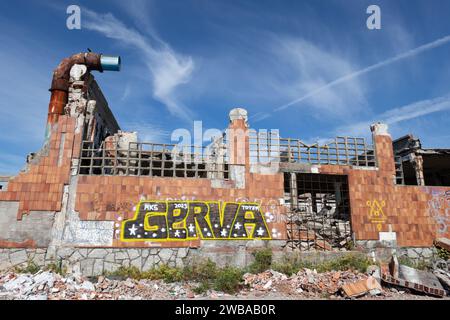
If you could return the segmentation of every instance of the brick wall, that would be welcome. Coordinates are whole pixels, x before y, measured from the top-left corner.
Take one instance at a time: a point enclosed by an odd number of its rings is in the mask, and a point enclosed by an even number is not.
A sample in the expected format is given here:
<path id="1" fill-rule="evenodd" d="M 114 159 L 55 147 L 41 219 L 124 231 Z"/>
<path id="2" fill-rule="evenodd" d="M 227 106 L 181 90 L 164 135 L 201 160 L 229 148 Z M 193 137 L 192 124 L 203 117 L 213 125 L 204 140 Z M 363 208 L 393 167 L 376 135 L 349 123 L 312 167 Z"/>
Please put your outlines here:
<path id="1" fill-rule="evenodd" d="M 430 246 L 436 237 L 450 237 L 450 233 L 447 227 L 450 198 L 450 188 L 436 187 L 400 186 L 394 183 L 395 168 L 393 158 L 392 141 L 389 135 L 374 135 L 378 167 L 370 170 L 345 166 L 322 165 L 319 169 L 320 173 L 329 174 L 348 174 L 351 206 L 351 224 L 357 240 L 379 239 L 379 232 L 396 231 L 398 245 L 415 247 Z M 250 172 L 247 152 L 243 158 L 232 156 L 234 165 L 245 166 L 245 187 L 241 189 L 234 187 L 232 182 L 224 182 L 219 188 L 207 179 L 183 178 L 159 178 L 123 176 L 79 176 L 76 188 L 75 209 L 79 214 L 81 220 L 116 221 L 118 226 L 122 220 L 131 218 L 134 213 L 134 207 L 141 199 L 156 200 L 176 199 L 180 200 L 260 202 L 263 213 L 269 212 L 275 215 L 274 221 L 268 221 L 269 230 L 276 229 L 277 239 L 286 239 L 284 208 L 280 201 L 284 196 L 282 173 L 264 175 Z M 28 171 L 20 173 L 9 182 L 7 190 L 0 192 L 0 201 L 19 201 L 18 220 L 31 211 L 61 211 L 64 186 L 69 184 L 72 159 L 78 157 L 81 139 L 80 133 L 75 133 L 75 119 L 67 116 L 61 116 L 57 125 L 51 135 L 47 153 L 40 154 L 34 162 L 28 165 Z M 1 238 L 0 247 L 34 246 L 32 240 L 26 239 L 21 243 L 13 243 Z M 170 247 L 199 246 L 200 241 L 182 241 L 161 244 Z M 140 243 L 123 243 L 117 236 L 112 243 L 117 247 L 144 246 Z M 236 119 L 229 128 L 246 129 L 245 122 Z M 248 151 L 248 137 L 235 144 L 236 148 L 243 144 Z"/>
<path id="2" fill-rule="evenodd" d="M 327 174 L 347 174 L 349 178 L 349 188 L 351 208 L 351 224 L 357 240 L 379 240 L 379 231 L 384 232 L 392 231 L 396 233 L 398 246 L 421 247 L 431 246 L 435 237 L 450 237 L 450 233 L 447 226 L 450 203 L 450 187 L 425 187 L 396 185 L 394 181 L 395 170 L 391 136 L 385 135 L 375 135 L 374 140 L 377 156 L 378 170 L 366 170 L 354 169 L 344 166 L 321 166 L 320 172 Z"/>
<path id="3" fill-rule="evenodd" d="M 64 185 L 69 183 L 71 161 L 72 157 L 78 155 L 80 143 L 80 134 L 75 134 L 75 119 L 65 116 L 61 116 L 58 124 L 54 128 L 48 143 L 48 146 L 42 150 L 35 160 L 28 164 L 26 171 L 19 174 L 9 181 L 7 191 L 0 192 L 0 201 L 19 201 L 19 207 L 17 219 L 21 220 L 23 214 L 27 214 L 31 211 L 60 211 Z"/>
<path id="4" fill-rule="evenodd" d="M 266 221 L 270 230 L 276 229 L 276 236 L 280 234 L 279 238 L 286 238 L 285 224 L 283 223 L 284 209 L 279 200 L 284 198 L 283 174 L 263 175 L 249 172 L 249 152 L 242 153 L 242 149 L 248 150 L 248 137 L 238 134 L 234 135 L 232 130 L 230 136 L 233 141 L 230 163 L 234 165 L 245 166 L 246 170 L 245 177 L 245 188 L 235 188 L 233 181 L 222 181 L 223 187 L 212 186 L 212 180 L 197 178 L 186 178 L 115 176 L 80 176 L 78 182 L 75 211 L 79 213 L 82 220 L 104 220 L 117 221 L 116 230 L 120 229 L 121 221 L 132 218 L 135 212 L 135 207 L 141 199 L 152 200 L 188 200 L 234 202 L 253 202 L 260 203 L 261 211 L 265 214 L 269 212 L 274 216 L 273 221 Z M 198 246 L 201 241 L 184 241 L 176 242 L 159 243 L 161 247 Z M 148 243 L 136 242 L 122 242 L 116 231 L 116 237 L 113 242 L 115 246 L 141 247 L 148 246 Z M 247 130 L 243 120 L 239 119 L 230 124 L 230 129 Z"/>

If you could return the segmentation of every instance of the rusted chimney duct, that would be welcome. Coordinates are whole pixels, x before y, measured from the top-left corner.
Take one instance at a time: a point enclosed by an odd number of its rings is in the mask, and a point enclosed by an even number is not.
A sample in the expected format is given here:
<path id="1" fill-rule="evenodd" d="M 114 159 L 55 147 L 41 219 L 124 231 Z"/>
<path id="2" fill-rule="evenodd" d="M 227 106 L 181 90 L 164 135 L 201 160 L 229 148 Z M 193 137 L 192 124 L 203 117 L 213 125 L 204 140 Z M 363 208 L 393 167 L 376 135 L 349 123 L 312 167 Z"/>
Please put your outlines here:
<path id="1" fill-rule="evenodd" d="M 50 90 L 51 92 L 51 96 L 48 111 L 48 115 L 46 133 L 46 139 L 48 139 L 50 135 L 52 126 L 58 122 L 59 115 L 64 114 L 64 108 L 68 101 L 68 94 L 70 74 L 71 68 L 76 64 L 85 65 L 89 71 L 96 70 L 102 72 L 105 70 L 114 71 L 120 71 L 121 63 L 121 58 L 117 56 L 106 56 L 99 54 L 89 52 L 76 54 L 62 60 L 56 69 L 54 70 L 52 82 Z"/>

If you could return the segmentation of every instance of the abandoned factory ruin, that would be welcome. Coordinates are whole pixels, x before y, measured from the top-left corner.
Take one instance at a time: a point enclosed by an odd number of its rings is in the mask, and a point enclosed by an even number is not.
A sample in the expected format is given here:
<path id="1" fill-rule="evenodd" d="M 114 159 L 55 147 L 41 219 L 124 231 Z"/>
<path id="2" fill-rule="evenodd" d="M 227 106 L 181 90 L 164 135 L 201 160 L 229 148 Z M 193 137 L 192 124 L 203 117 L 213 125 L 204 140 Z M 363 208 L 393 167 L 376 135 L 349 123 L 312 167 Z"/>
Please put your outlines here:
<path id="1" fill-rule="evenodd" d="M 44 145 L 40 150 L 28 155 L 23 169 L 17 175 L 0 177 L 0 268 L 7 269 L 31 261 L 40 266 L 56 262 L 89 276 L 116 270 L 121 266 L 134 266 L 144 271 L 159 265 L 182 266 L 198 257 L 210 258 L 220 265 L 246 266 L 253 259 L 252 252 L 264 247 L 271 248 L 275 258 L 291 254 L 307 257 L 335 257 L 347 251 L 362 251 L 375 259 L 390 257 L 393 252 L 415 259 L 432 259 L 434 240 L 450 237 L 450 149 L 425 149 L 416 137 L 409 134 L 393 141 L 386 124 L 376 123 L 371 126 L 372 139 L 353 137 L 335 137 L 326 144 L 308 144 L 298 138 L 283 138 L 278 132 L 251 130 L 246 109 L 233 108 L 224 123 L 223 133 L 204 145 L 175 145 L 139 140 L 138 133 L 122 131 L 91 71 L 120 71 L 120 57 L 105 56 L 90 52 L 77 54 L 63 60 L 54 71 Z"/>

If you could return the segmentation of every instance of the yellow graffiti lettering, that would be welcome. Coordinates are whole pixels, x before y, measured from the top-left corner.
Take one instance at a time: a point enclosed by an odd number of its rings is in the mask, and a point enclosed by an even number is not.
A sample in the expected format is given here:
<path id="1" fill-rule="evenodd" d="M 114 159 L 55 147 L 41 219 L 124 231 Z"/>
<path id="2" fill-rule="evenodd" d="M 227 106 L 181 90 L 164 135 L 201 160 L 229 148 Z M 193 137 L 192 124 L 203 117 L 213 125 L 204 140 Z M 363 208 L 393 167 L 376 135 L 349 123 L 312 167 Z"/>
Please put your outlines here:
<path id="1" fill-rule="evenodd" d="M 271 235 L 263 214 L 258 203 L 236 202 L 200 201 L 153 201 L 143 200 L 137 204 L 134 218 L 122 221 L 120 237 L 121 241 L 188 241 L 200 239 L 205 240 L 231 240 L 256 239 L 271 240 Z"/>

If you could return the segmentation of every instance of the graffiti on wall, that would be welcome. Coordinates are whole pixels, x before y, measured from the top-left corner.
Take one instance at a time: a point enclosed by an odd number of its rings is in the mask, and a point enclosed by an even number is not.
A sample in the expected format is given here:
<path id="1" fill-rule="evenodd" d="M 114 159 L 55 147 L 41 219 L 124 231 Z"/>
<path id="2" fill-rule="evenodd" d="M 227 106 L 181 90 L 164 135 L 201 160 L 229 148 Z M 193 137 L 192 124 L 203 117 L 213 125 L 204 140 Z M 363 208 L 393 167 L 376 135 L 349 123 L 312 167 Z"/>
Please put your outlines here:
<path id="1" fill-rule="evenodd" d="M 450 223 L 450 190 L 443 191 L 431 188 L 427 191 L 431 194 L 431 198 L 428 202 L 428 209 L 431 216 L 434 220 L 438 226 L 437 232 L 440 234 L 446 234 L 448 231 L 448 227 Z"/>
<path id="2" fill-rule="evenodd" d="M 137 205 L 134 218 L 122 222 L 121 235 L 121 241 L 187 241 L 199 239 L 208 240 L 229 240 L 260 239 L 267 240 L 271 239 L 267 225 L 258 203 L 236 202 L 229 202 L 221 203 L 217 201 L 148 201 L 144 200 Z"/>
<path id="3" fill-rule="evenodd" d="M 370 208 L 368 216 L 370 222 L 376 224 L 376 229 L 380 232 L 382 228 L 382 226 L 386 221 L 386 216 L 384 213 L 383 209 L 385 206 L 385 202 L 383 199 L 382 201 L 374 200 L 370 201 L 370 199 L 367 203 L 367 204 Z"/>

